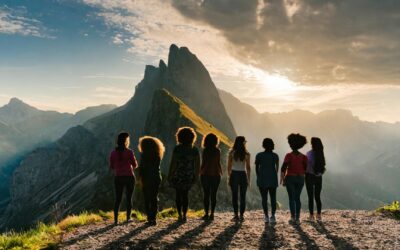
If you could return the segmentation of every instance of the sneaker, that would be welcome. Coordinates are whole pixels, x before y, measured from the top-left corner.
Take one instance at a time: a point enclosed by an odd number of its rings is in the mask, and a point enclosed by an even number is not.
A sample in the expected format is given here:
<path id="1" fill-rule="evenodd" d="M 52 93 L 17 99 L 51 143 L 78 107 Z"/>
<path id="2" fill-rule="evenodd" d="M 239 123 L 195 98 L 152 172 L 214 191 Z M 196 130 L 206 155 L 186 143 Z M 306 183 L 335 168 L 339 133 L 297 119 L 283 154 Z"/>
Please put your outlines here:
<path id="1" fill-rule="evenodd" d="M 288 222 L 290 224 L 294 225 L 296 222 L 295 218 L 291 218 Z"/>
<path id="2" fill-rule="evenodd" d="M 209 220 L 214 220 L 214 214 L 212 214 L 209 216 Z"/>
<path id="3" fill-rule="evenodd" d="M 182 215 L 178 215 L 178 221 L 183 221 L 183 219 Z"/>
<path id="4" fill-rule="evenodd" d="M 208 214 L 205 214 L 202 218 L 202 220 L 208 220 L 210 218 Z"/>
<path id="5" fill-rule="evenodd" d="M 232 221 L 238 221 L 239 220 L 239 216 L 238 215 L 234 215 L 234 218 L 233 216 Z"/>
<path id="6" fill-rule="evenodd" d="M 182 222 L 186 223 L 187 222 L 187 218 L 185 214 L 182 218 Z"/>
<path id="7" fill-rule="evenodd" d="M 301 223 L 299 218 L 295 220 L 295 224 L 297 225 L 300 225 Z"/>
<path id="8" fill-rule="evenodd" d="M 241 214 L 240 217 L 240 221 L 244 221 L 244 214 Z"/>
<path id="9" fill-rule="evenodd" d="M 157 224 L 156 220 L 151 220 L 149 224 L 152 226 L 156 226 Z"/>
<path id="10" fill-rule="evenodd" d="M 321 214 L 317 214 L 316 218 L 319 222 L 320 220 L 321 222 L 322 218 Z"/>
<path id="11" fill-rule="evenodd" d="M 272 223 L 276 223 L 276 219 L 274 215 L 273 214 L 270 218 L 270 222 Z"/>
<path id="12" fill-rule="evenodd" d="M 269 223 L 270 222 L 268 216 L 265 216 L 264 221 L 265 223 Z"/>

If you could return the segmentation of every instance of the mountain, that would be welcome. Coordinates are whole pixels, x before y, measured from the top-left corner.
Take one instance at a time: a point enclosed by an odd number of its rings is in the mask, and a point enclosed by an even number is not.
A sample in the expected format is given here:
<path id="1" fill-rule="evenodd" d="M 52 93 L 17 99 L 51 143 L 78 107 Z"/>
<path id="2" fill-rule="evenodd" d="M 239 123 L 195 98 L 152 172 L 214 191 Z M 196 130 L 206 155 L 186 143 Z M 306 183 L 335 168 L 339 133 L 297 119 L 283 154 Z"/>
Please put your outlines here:
<path id="1" fill-rule="evenodd" d="M 235 136 L 235 131 L 216 88 L 203 64 L 185 47 L 180 48 L 171 44 L 168 60 L 168 66 L 161 60 L 158 68 L 153 66 L 146 66 L 143 80 L 136 86 L 134 96 L 124 105 L 104 114 L 89 120 L 84 125 L 72 128 L 61 138 L 49 146 L 36 149 L 23 160 L 14 174 L 11 187 L 11 200 L 1 221 L 3 228 L 19 228 L 31 225 L 40 220 L 48 221 L 54 219 L 56 213 L 64 215 L 86 210 L 110 209 L 113 205 L 113 190 L 112 177 L 108 171 L 108 154 L 113 149 L 116 135 L 122 130 L 131 133 L 132 148 L 136 151 L 136 145 L 138 138 L 146 133 L 164 139 L 166 143 L 166 147 L 169 151 L 175 144 L 173 138 L 164 136 L 173 136 L 178 126 L 187 125 L 195 127 L 200 136 L 209 131 L 214 131 L 222 135 L 226 144 Z M 172 202 L 171 190 L 165 189 L 161 196 L 168 197 L 165 201 Z M 167 152 L 163 162 L 164 173 L 170 160 Z M 24 213 L 24 217 L 19 216 Z"/>
<path id="2" fill-rule="evenodd" d="M 299 110 L 283 113 L 259 113 L 251 106 L 242 102 L 229 93 L 220 90 L 219 94 L 238 133 L 247 137 L 249 149 L 253 156 L 258 152 L 262 151 L 261 142 L 264 137 L 269 137 L 274 140 L 276 150 L 282 161 L 286 153 L 290 151 L 286 138 L 289 133 L 296 132 L 306 135 L 309 141 L 313 136 L 320 137 L 324 144 L 328 171 L 324 177 L 323 196 L 324 204 L 329 207 L 336 208 L 367 209 L 375 208 L 383 203 L 391 202 L 400 196 L 400 192 L 398 188 L 398 179 L 400 175 L 400 158 L 398 154 L 400 147 L 400 125 L 380 122 L 374 123 L 362 121 L 347 110 L 328 110 L 316 114 L 306 111 Z M 286 201 L 285 192 L 280 192 L 281 200 Z M 310 149 L 310 143 L 302 149 L 304 153 Z M 306 201 L 306 192 L 303 192 L 304 201 Z"/>
<path id="3" fill-rule="evenodd" d="M 27 104 L 16 98 L 12 98 L 8 104 L 0 108 L 0 215 L 10 198 L 9 189 L 11 176 L 24 155 L 28 153 L 36 147 L 46 145 L 61 137 L 69 128 L 83 123 L 95 116 L 108 112 L 116 107 L 115 105 L 103 105 L 87 108 L 76 113 L 75 115 L 67 113 L 61 113 L 53 111 L 42 111 Z"/>

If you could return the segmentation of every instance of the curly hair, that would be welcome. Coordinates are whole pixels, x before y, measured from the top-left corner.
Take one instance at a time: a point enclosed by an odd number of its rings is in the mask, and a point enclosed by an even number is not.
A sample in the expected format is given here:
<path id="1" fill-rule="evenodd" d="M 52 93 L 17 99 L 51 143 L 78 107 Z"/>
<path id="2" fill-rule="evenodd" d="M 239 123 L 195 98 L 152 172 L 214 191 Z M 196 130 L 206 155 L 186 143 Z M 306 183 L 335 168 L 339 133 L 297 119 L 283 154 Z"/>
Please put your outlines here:
<path id="1" fill-rule="evenodd" d="M 164 156 L 165 148 L 162 142 L 158 138 L 149 136 L 144 136 L 139 139 L 139 143 L 138 147 L 139 151 L 142 155 L 143 158 L 148 159 L 157 159 L 161 160 Z"/>
<path id="2" fill-rule="evenodd" d="M 176 134 L 176 140 L 178 144 L 187 145 L 193 146 L 197 138 L 197 135 L 194 129 L 190 127 L 182 127 L 180 128 L 179 128 Z"/>
<path id="3" fill-rule="evenodd" d="M 219 138 L 213 133 L 209 133 L 204 137 L 202 142 L 202 146 L 204 149 L 211 148 L 216 148 L 219 144 Z"/>
<path id="4" fill-rule="evenodd" d="M 287 138 L 291 149 L 294 150 L 298 150 L 302 148 L 307 142 L 307 141 L 306 137 L 298 133 L 297 134 L 293 133 L 291 133 Z"/>

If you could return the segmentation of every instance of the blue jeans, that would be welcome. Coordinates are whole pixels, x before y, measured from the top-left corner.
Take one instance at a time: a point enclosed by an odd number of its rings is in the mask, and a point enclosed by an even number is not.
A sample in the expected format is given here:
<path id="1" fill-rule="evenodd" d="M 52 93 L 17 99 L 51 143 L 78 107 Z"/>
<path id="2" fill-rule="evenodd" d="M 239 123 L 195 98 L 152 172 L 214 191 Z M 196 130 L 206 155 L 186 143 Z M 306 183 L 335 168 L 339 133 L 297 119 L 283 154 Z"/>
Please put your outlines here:
<path id="1" fill-rule="evenodd" d="M 240 190 L 240 214 L 243 215 L 245 211 L 246 207 L 246 195 L 248 184 L 246 171 L 232 171 L 230 178 L 230 183 L 232 194 L 232 203 L 235 215 L 238 215 L 238 194 Z"/>
<path id="2" fill-rule="evenodd" d="M 288 193 L 289 201 L 289 205 L 290 209 L 291 217 L 297 220 L 298 219 L 300 218 L 301 204 L 300 198 L 302 190 L 304 186 L 304 176 L 287 176 L 286 179 L 286 188 Z"/>

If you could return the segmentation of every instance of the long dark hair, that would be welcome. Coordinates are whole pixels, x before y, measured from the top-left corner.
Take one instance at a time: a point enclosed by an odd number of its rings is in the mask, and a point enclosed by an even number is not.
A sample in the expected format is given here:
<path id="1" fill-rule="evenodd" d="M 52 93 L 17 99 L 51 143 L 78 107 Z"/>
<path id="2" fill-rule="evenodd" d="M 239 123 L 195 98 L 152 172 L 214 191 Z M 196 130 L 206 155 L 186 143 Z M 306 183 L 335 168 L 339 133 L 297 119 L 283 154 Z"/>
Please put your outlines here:
<path id="1" fill-rule="evenodd" d="M 325 167 L 326 163 L 324 153 L 324 148 L 321 139 L 317 137 L 312 137 L 311 140 L 312 149 L 314 153 L 314 172 L 318 173 L 322 173 L 325 171 Z"/>
<path id="2" fill-rule="evenodd" d="M 220 141 L 216 134 L 210 133 L 204 137 L 202 142 L 203 152 L 203 160 L 207 161 L 207 160 L 217 156 L 215 155 L 220 151 L 218 147 Z"/>
<path id="3" fill-rule="evenodd" d="M 124 151 L 127 147 L 126 146 L 126 142 L 127 138 L 131 137 L 130 136 L 129 133 L 125 132 L 120 132 L 118 136 L 116 142 L 116 150 L 120 152 Z"/>
<path id="4" fill-rule="evenodd" d="M 233 152 L 233 157 L 235 161 L 241 160 L 239 161 L 244 161 L 248 152 L 246 148 L 246 140 L 244 136 L 237 136 L 235 139 L 235 140 L 232 150 L 231 148 L 231 152 Z"/>
<path id="5" fill-rule="evenodd" d="M 163 157 L 165 150 L 165 148 L 162 142 L 157 138 L 149 136 L 144 136 L 139 139 L 139 143 L 138 147 L 139 151 L 141 154 L 141 158 L 147 160 L 161 160 Z"/>

